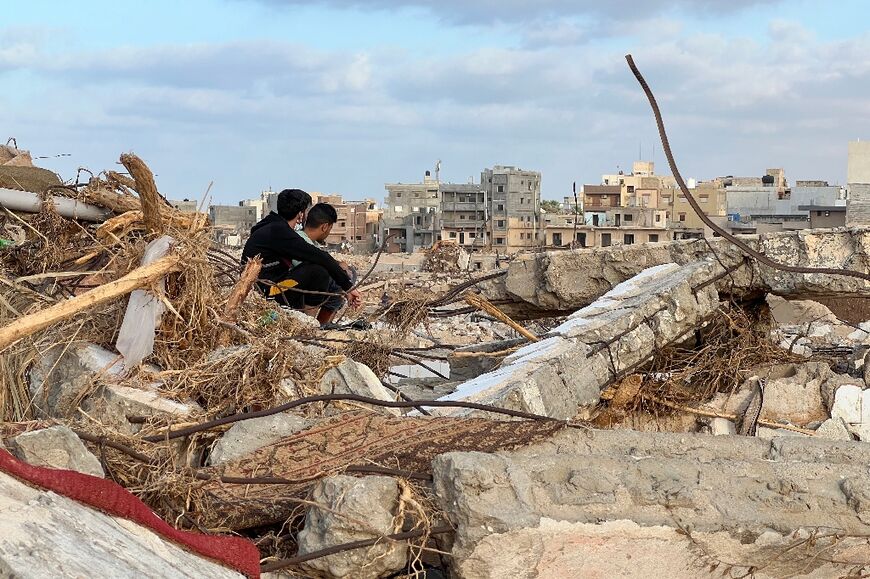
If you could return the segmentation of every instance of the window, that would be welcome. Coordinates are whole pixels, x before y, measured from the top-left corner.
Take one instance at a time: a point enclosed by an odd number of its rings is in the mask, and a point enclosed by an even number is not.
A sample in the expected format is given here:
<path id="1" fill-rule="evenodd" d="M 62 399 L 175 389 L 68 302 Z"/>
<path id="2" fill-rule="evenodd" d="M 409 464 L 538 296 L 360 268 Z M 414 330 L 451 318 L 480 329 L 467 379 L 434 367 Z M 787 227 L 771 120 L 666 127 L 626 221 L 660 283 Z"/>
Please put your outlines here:
<path id="1" fill-rule="evenodd" d="M 521 205 L 524 204 L 524 198 L 520 197 L 520 199 L 519 200 Z"/>
<path id="2" fill-rule="evenodd" d="M 553 233 L 553 245 L 556 246 L 561 246 L 562 244 L 562 239 L 560 231 L 555 233 Z"/>
<path id="3" fill-rule="evenodd" d="M 346 222 L 344 221 L 339 221 L 339 227 L 344 228 L 346 226 Z"/>
<path id="4" fill-rule="evenodd" d="M 416 225 L 421 225 L 421 218 L 422 217 L 418 216 L 416 218 Z"/>
<path id="5" fill-rule="evenodd" d="M 403 208 L 401 205 L 397 205 L 396 207 L 395 205 L 395 210 L 398 214 L 399 213 L 403 212 Z"/>
<path id="6" fill-rule="evenodd" d="M 701 194 L 700 196 L 700 200 L 703 202 L 705 202 L 709 200 L 709 195 L 707 194 Z"/>
<path id="7" fill-rule="evenodd" d="M 475 269 L 480 270 L 481 270 L 482 266 L 482 263 L 480 262 L 476 262 L 475 265 Z"/>
<path id="8" fill-rule="evenodd" d="M 602 233 L 601 238 L 601 246 L 603 247 L 607 247 L 611 245 L 611 234 L 609 233 Z"/>
<path id="9" fill-rule="evenodd" d="M 497 210 L 500 211 L 504 211 L 504 205 L 502 204 L 498 204 L 497 206 Z"/>
<path id="10" fill-rule="evenodd" d="M 528 190 L 531 191 L 532 191 L 532 185 L 531 180 L 528 184 Z"/>
<path id="11" fill-rule="evenodd" d="M 504 238 L 500 237 L 499 237 L 495 239 L 497 245 L 504 245 Z"/>
<path id="12" fill-rule="evenodd" d="M 816 214 L 819 217 L 823 216 L 822 215 L 822 211 L 817 211 Z"/>
<path id="13" fill-rule="evenodd" d="M 681 222 L 685 222 L 686 220 L 686 213 L 682 212 L 680 212 L 679 215 L 679 221 Z"/>
<path id="14" fill-rule="evenodd" d="M 460 219 L 463 220 L 467 219 L 465 218 L 467 217 L 463 214 L 464 215 L 460 215 Z"/>
<path id="15" fill-rule="evenodd" d="M 505 226 L 505 221 L 503 220 L 497 220 L 497 227 L 502 228 L 506 227 Z"/>
<path id="16" fill-rule="evenodd" d="M 402 197 L 402 193 L 401 192 L 397 192 L 396 194 L 396 198 L 400 198 Z"/>
<path id="17" fill-rule="evenodd" d="M 362 236 L 356 236 L 356 240 L 359 241 L 363 240 L 362 239 Z"/>
<path id="18" fill-rule="evenodd" d="M 627 187 L 627 192 L 630 193 L 634 193 L 635 191 L 635 187 L 630 185 L 628 186 Z"/>
<path id="19" fill-rule="evenodd" d="M 649 234 L 649 242 L 658 242 L 659 240 L 659 235 L 657 234 Z"/>
<path id="20" fill-rule="evenodd" d="M 661 221 L 661 214 L 657 213 L 656 212 L 655 218 L 655 222 L 658 223 Z"/>
<path id="21" fill-rule="evenodd" d="M 624 220 L 625 222 L 629 222 L 633 221 L 633 215 L 631 214 L 625 214 L 624 216 Z"/>
<path id="22" fill-rule="evenodd" d="M 625 234 L 624 237 L 624 243 L 625 245 L 629 245 L 634 244 L 634 235 L 632 234 Z"/>
<path id="23" fill-rule="evenodd" d="M 450 238 L 456 238 L 456 232 L 450 232 L 449 235 Z"/>
<path id="24" fill-rule="evenodd" d="M 504 186 L 502 185 L 498 185 L 497 188 L 497 192 L 501 193 L 504 192 Z"/>

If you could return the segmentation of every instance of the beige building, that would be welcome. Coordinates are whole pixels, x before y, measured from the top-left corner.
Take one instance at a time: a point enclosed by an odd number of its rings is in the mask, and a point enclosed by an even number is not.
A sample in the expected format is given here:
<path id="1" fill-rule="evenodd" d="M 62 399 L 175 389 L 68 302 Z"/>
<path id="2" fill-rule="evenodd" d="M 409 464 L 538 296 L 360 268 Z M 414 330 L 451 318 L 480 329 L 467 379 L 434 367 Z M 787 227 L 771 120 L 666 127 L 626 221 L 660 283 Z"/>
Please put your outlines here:
<path id="1" fill-rule="evenodd" d="M 541 194 L 541 176 L 539 172 L 525 170 L 510 166 L 497 165 L 490 169 L 484 169 L 481 174 L 481 185 L 487 201 L 489 216 L 491 247 L 501 252 L 514 253 L 520 250 L 541 245 L 544 241 L 540 238 L 542 227 L 540 208 Z"/>
<path id="2" fill-rule="evenodd" d="M 576 247 L 596 248 L 618 245 L 629 245 L 641 243 L 656 243 L 670 240 L 670 231 L 663 228 L 631 227 L 590 227 L 586 225 L 579 226 L 575 229 L 573 225 L 565 224 L 555 224 L 546 226 L 545 233 L 547 247 L 570 247 L 571 239 L 576 236 Z"/>
<path id="3" fill-rule="evenodd" d="M 388 249 L 392 252 L 410 252 L 427 247 L 431 247 L 441 234 L 440 219 L 441 199 L 438 179 L 431 176 L 430 171 L 426 171 L 422 182 L 409 184 L 401 183 L 386 184 L 387 195 L 383 215 L 384 235 L 395 235 Z"/>
<path id="4" fill-rule="evenodd" d="M 712 218 L 727 218 L 727 208 L 726 191 L 719 179 L 712 181 L 699 183 L 690 191 L 701 208 L 702 212 Z M 672 227 L 682 229 L 703 231 L 706 227 L 681 191 L 677 189 L 670 192 L 670 196 L 663 194 L 663 198 L 669 200 L 669 221 Z"/>
<path id="5" fill-rule="evenodd" d="M 326 241 L 327 245 L 334 247 L 344 246 L 345 248 L 366 251 L 374 249 L 378 243 L 378 230 L 383 211 L 379 210 L 375 201 L 371 199 L 367 199 L 360 201 L 345 201 L 341 195 L 335 194 L 328 195 L 317 192 L 311 193 L 313 203 L 328 203 L 336 209 L 338 219 L 331 231 Z"/>

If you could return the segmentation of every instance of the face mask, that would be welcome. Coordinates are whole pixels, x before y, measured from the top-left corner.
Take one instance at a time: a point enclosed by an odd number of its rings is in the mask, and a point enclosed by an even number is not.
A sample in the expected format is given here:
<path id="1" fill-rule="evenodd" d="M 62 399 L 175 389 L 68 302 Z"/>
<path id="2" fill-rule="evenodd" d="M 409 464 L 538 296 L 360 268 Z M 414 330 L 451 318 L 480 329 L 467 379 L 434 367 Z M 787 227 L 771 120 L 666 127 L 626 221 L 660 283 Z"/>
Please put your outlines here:
<path id="1" fill-rule="evenodd" d="M 300 231 L 304 229 L 303 224 L 297 222 L 294 228 L 296 231 Z"/>

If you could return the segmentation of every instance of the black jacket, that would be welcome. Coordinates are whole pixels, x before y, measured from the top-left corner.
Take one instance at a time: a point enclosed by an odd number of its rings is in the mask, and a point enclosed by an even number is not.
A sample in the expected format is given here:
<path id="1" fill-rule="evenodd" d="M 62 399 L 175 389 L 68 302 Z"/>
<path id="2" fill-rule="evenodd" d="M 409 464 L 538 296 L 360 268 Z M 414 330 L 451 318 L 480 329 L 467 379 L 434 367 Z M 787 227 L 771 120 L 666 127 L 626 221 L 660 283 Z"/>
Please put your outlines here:
<path id="1" fill-rule="evenodd" d="M 290 227 L 287 221 L 274 212 L 271 212 L 252 228 L 250 236 L 245 245 L 242 256 L 243 266 L 251 257 L 262 256 L 263 264 L 260 277 L 276 283 L 286 278 L 287 274 L 292 267 L 291 260 L 316 264 L 324 267 L 335 282 L 344 290 L 350 290 L 352 283 L 346 272 L 330 254 L 307 242 Z"/>

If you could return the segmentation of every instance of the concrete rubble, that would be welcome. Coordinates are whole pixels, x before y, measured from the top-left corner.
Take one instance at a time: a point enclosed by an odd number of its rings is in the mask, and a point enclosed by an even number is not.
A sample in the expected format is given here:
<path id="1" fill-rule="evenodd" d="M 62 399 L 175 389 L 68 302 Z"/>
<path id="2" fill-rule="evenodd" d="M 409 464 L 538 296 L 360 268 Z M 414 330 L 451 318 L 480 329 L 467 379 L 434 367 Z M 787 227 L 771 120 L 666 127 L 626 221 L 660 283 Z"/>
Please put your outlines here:
<path id="1" fill-rule="evenodd" d="M 308 511 L 303 529 L 299 534 L 299 553 L 302 555 L 339 544 L 396 533 L 396 517 L 399 507 L 399 489 L 395 480 L 388 477 L 372 476 L 361 479 L 348 476 L 333 476 L 322 479 L 313 489 L 311 501 L 326 508 L 311 507 Z M 309 568 L 337 578 L 350 577 L 362 579 L 372 579 L 384 576 L 403 569 L 406 565 L 408 550 L 407 543 L 385 541 L 377 545 L 361 548 L 317 559 L 307 564 Z"/>
<path id="2" fill-rule="evenodd" d="M 566 321 L 547 334 L 541 341 L 524 347 L 507 357 L 501 367 L 460 385 L 456 392 L 441 399 L 471 401 L 563 419 L 571 418 L 584 409 L 590 409 L 598 403 L 601 390 L 607 382 L 646 361 L 656 350 L 680 338 L 694 329 L 716 310 L 719 298 L 713 285 L 702 285 L 711 278 L 712 267 L 709 262 L 699 262 L 686 267 L 670 264 L 655 266 L 618 285 L 590 305 L 570 315 Z"/>
<path id="3" fill-rule="evenodd" d="M 325 373 L 321 382 L 321 393 L 326 394 L 354 394 L 392 402 L 395 398 L 388 389 L 384 386 L 371 369 L 363 364 L 348 359 L 331 368 Z M 380 407 L 380 411 L 398 416 L 401 412 L 397 409 Z"/>
<path id="4" fill-rule="evenodd" d="M 722 275 L 715 285 L 721 294 L 743 295 L 752 292 L 767 292 L 790 298 L 809 298 L 836 295 L 870 295 L 870 287 L 860 279 L 819 274 L 802 274 L 777 271 L 744 257 L 741 251 L 723 238 L 676 241 L 668 243 L 626 245 L 606 248 L 546 252 L 523 255 L 510 262 L 506 276 L 487 285 L 487 296 L 492 300 L 505 300 L 515 304 L 511 311 L 531 317 L 535 310 L 569 312 L 589 304 L 618 284 L 633 277 L 649 267 L 669 263 L 687 265 L 705 259 L 714 259 L 714 275 Z M 754 249 L 781 263 L 866 271 L 870 270 L 870 259 L 865 249 L 870 241 L 870 229 L 819 229 L 740 236 Z"/>
<path id="5" fill-rule="evenodd" d="M 107 577 L 145 577 L 150 578 L 183 577 L 243 578 L 241 574 L 188 552 L 182 548 L 164 540 L 148 529 L 123 519 L 108 516 L 55 493 L 34 489 L 5 474 L 0 472 L 0 576 L 26 579 L 50 577 L 89 577 L 95 574 Z"/>
<path id="6" fill-rule="evenodd" d="M 18 458 L 33 465 L 58 469 L 72 470 L 97 477 L 104 477 L 105 473 L 97 457 L 92 454 L 73 431 L 64 426 L 55 426 L 49 428 L 22 433 L 8 441 L 10 451 Z"/>
<path id="7" fill-rule="evenodd" d="M 672 576 L 715 576 L 707 570 L 712 561 L 742 561 L 741 568 L 762 567 L 775 554 L 795 543 L 795 533 L 807 535 L 819 527 L 841 529 L 844 534 L 862 534 L 870 530 L 864 503 L 870 450 L 861 443 L 807 440 L 788 437 L 765 440 L 742 437 L 708 437 L 699 435 L 569 430 L 546 443 L 500 454 L 450 453 L 436 458 L 433 467 L 436 496 L 458 531 L 452 553 L 455 572 L 461 577 L 548 576 L 584 576 L 631 571 L 630 576 L 645 576 L 654 571 L 667 571 Z M 815 577 L 831 576 L 840 568 L 803 553 L 765 566 L 756 577 L 777 577 L 793 571 Z M 823 545 L 844 558 L 855 554 L 855 543 Z"/>
<path id="8" fill-rule="evenodd" d="M 847 300 L 870 298 L 870 284 L 851 277 L 780 272 L 747 258 L 724 238 L 520 254 L 509 260 L 470 254 L 456 244 L 442 243 L 423 256 L 346 256 L 361 272 L 372 263 L 364 307 L 336 320 L 370 322 L 323 332 L 314 319 L 268 302 L 238 277 L 238 256 L 213 250 L 205 217 L 185 215 L 161 202 L 152 176 L 124 155 L 129 175 L 106 171 L 78 188 L 77 196 L 107 218 L 89 222 L 40 209 L 20 210 L 25 224 L 0 222 L 1 238 L 13 244 L 0 253 L 0 311 L 7 336 L 0 371 L 8 385 L 1 399 L 0 446 L 27 463 L 118 480 L 167 522 L 180 528 L 248 537 L 265 570 L 326 577 L 452 576 L 461 577 L 787 577 L 860 576 L 870 571 L 870 445 L 870 323 Z M 32 488 L 0 471 L 0 576 L 153 576 L 239 576 L 135 526 L 48 491 Z M 870 231 L 837 229 L 748 236 L 747 242 L 777 262 L 870 271 Z M 129 337 L 150 345 L 140 363 L 123 366 L 116 339 L 132 292 L 155 289 L 164 313 L 152 328 L 128 323 Z M 22 151 L 0 148 L 0 188 L 9 172 L 34 169 Z M 321 400 L 323 394 L 344 394 L 390 402 L 400 398 L 393 388 L 412 400 L 405 409 L 379 407 L 356 400 Z M 143 248 L 164 234 L 176 241 L 165 257 L 142 267 Z M 482 408 L 429 407 L 432 417 L 410 407 L 431 400 L 483 404 Z M 82 306 L 99 289 L 100 307 Z M 76 313 L 41 319 L 76 306 Z M 501 410 L 535 414 L 520 419 Z"/>
<path id="9" fill-rule="evenodd" d="M 226 433 L 218 439 L 210 454 L 210 464 L 216 465 L 229 462 L 252 453 L 259 449 L 312 426 L 312 421 L 290 413 L 279 413 L 274 415 L 248 420 L 234 424 Z"/>

